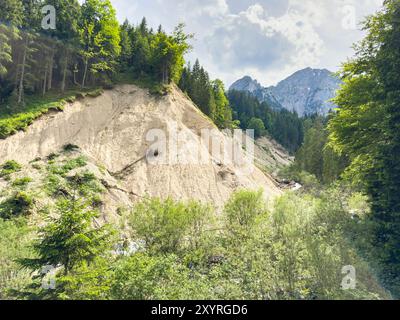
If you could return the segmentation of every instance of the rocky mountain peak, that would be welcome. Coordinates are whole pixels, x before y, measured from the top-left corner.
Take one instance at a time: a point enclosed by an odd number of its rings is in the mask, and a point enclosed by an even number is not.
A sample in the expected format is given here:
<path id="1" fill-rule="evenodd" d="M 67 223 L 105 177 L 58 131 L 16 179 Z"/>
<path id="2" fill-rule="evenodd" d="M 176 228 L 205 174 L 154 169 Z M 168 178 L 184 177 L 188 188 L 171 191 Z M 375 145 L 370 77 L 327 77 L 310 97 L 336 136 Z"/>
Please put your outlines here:
<path id="1" fill-rule="evenodd" d="M 230 88 L 239 91 L 247 91 L 254 95 L 262 102 L 271 102 L 276 109 L 277 105 L 290 111 L 295 111 L 301 116 L 316 113 L 324 115 L 336 107 L 330 100 L 334 97 L 336 92 L 340 85 L 341 81 L 333 73 L 326 69 L 318 69 L 306 68 L 296 72 L 280 82 L 275 86 L 267 87 L 263 87 L 255 80 L 247 76 L 235 82 Z"/>
<path id="2" fill-rule="evenodd" d="M 230 90 L 245 91 L 252 93 L 256 92 L 258 90 L 262 89 L 262 86 L 256 81 L 258 80 L 253 80 L 250 76 L 246 76 L 241 79 L 237 80 L 236 82 L 231 85 Z"/>

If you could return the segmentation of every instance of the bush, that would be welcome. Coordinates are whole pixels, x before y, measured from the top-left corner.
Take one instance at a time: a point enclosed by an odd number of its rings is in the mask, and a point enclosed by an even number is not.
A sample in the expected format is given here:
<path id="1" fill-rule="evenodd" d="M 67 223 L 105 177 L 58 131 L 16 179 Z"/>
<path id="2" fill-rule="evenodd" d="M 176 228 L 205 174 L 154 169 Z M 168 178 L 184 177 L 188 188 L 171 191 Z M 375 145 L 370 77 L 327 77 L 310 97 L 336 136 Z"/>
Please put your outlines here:
<path id="1" fill-rule="evenodd" d="M 247 231 L 253 226 L 255 221 L 257 217 L 262 215 L 266 213 L 266 209 L 263 197 L 263 192 L 261 191 L 255 192 L 243 190 L 234 193 L 226 204 L 224 208 L 224 212 L 227 218 L 228 229 L 236 233 L 239 229 L 243 229 Z"/>
<path id="2" fill-rule="evenodd" d="M 51 174 L 59 175 L 64 177 L 66 174 L 72 170 L 86 166 L 87 164 L 86 158 L 84 156 L 80 156 L 80 157 L 66 161 L 63 165 L 59 165 L 51 164 L 49 165 L 48 170 Z"/>
<path id="3" fill-rule="evenodd" d="M 301 184 L 306 191 L 312 190 L 320 187 L 320 184 L 316 176 L 302 170 L 300 170 L 296 164 L 292 164 L 292 165 L 284 168 L 280 170 L 279 175 L 283 178 L 289 180 L 295 181 Z"/>
<path id="4" fill-rule="evenodd" d="M 26 188 L 29 183 L 33 181 L 30 177 L 22 177 L 24 178 L 19 178 L 14 180 L 12 184 L 13 187 Z"/>
<path id="5" fill-rule="evenodd" d="M 30 209 L 33 207 L 34 201 L 32 197 L 28 194 L 24 192 L 17 192 L 12 196 L 4 201 L 0 205 L 0 218 L 6 219 L 10 219 L 15 217 L 27 215 L 30 213 Z"/>
<path id="6" fill-rule="evenodd" d="M 129 223 L 134 232 L 135 237 L 145 241 L 148 249 L 157 252 L 177 252 L 187 246 L 185 238 L 191 236 L 196 237 L 200 237 L 210 216 L 210 207 L 202 205 L 196 202 L 182 203 L 173 201 L 171 198 L 163 201 L 159 199 L 152 199 L 141 202 L 134 207 L 129 217 Z"/>
<path id="7" fill-rule="evenodd" d="M 139 253 L 121 261 L 116 268 L 114 277 L 112 283 L 111 291 L 113 299 L 138 300 L 150 300 L 159 299 L 163 300 L 192 299 L 206 299 L 208 289 L 206 282 L 181 263 L 178 257 L 173 255 L 166 255 L 154 257 L 144 253 Z"/>
<path id="8" fill-rule="evenodd" d="M 13 160 L 11 160 L 6 162 L 1 166 L 2 171 L 1 169 L 0 173 L 0 177 L 8 178 L 9 180 L 9 176 L 13 173 L 20 171 L 22 168 L 22 166 L 17 162 Z"/>
<path id="9" fill-rule="evenodd" d="M 71 152 L 79 150 L 79 146 L 72 144 L 67 144 L 63 146 L 63 151 L 66 152 Z"/>
<path id="10" fill-rule="evenodd" d="M 147 200 L 136 206 L 130 217 L 130 224 L 135 232 L 135 241 L 142 239 L 146 241 L 146 249 L 119 260 L 111 286 L 112 297 L 118 299 L 262 299 L 375 299 L 389 296 L 374 279 L 367 265 L 358 255 L 351 243 L 352 223 L 351 217 L 344 209 L 340 190 L 334 189 L 321 193 L 320 198 L 309 195 L 298 195 L 290 193 L 279 198 L 269 214 L 265 208 L 262 192 L 240 191 L 234 194 L 226 205 L 221 219 L 226 222 L 226 228 L 209 227 L 208 232 L 202 227 L 200 234 L 193 233 L 189 227 L 197 224 L 205 209 L 198 205 L 198 218 L 192 218 L 190 205 L 169 200 L 163 201 L 157 199 Z M 341 272 L 343 267 L 348 265 L 355 266 L 357 274 L 357 285 L 355 290 L 344 291 L 340 288 L 344 276 Z M 197 238 L 197 246 L 186 245 Z M 209 251 L 199 253 L 196 248 L 204 248 Z M 214 236 L 197 236 L 211 232 Z"/>
<path id="11" fill-rule="evenodd" d="M 30 246 L 30 231 L 25 220 L 21 218 L 8 221 L 0 220 L 0 300 L 7 299 L 14 299 L 13 294 L 12 296 L 13 291 L 19 291 L 31 282 L 31 276 L 29 271 L 21 269 L 16 261 L 21 258 L 26 258 L 32 255 L 32 250 Z"/>

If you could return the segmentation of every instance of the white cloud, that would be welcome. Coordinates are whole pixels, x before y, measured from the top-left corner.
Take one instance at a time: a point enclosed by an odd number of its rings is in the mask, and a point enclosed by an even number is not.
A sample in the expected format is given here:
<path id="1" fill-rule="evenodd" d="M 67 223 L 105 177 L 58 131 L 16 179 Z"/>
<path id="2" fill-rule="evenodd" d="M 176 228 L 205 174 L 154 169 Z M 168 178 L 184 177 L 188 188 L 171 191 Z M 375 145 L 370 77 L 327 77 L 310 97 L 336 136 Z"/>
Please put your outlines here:
<path id="1" fill-rule="evenodd" d="M 182 21 L 186 23 L 188 32 L 195 32 L 194 51 L 189 55 L 189 59 L 199 58 L 201 62 L 210 72 L 211 76 L 221 78 L 228 85 L 243 75 L 250 75 L 266 85 L 273 84 L 301 68 L 310 66 L 336 70 L 341 61 L 352 55 L 351 45 L 362 37 L 363 33 L 356 29 L 347 29 L 343 27 L 343 7 L 352 6 L 356 15 L 355 20 L 358 24 L 365 15 L 375 12 L 384 0 L 201 0 L 138 0 L 134 1 L 122 0 L 112 0 L 121 21 L 126 17 L 132 22 L 138 22 L 144 16 L 148 17 L 149 24 L 156 28 L 161 23 L 167 31 L 171 31 L 175 25 Z"/>

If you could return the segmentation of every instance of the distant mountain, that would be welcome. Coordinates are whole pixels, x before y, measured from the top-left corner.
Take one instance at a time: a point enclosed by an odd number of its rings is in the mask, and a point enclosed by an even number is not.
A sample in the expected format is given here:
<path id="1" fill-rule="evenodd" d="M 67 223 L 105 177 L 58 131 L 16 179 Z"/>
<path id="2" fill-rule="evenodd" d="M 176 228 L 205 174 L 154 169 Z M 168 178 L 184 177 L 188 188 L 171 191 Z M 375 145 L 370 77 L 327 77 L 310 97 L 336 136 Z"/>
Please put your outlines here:
<path id="1" fill-rule="evenodd" d="M 290 111 L 295 111 L 301 116 L 316 113 L 326 115 L 332 109 L 336 107 L 330 100 L 335 96 L 335 92 L 339 88 L 341 81 L 331 72 L 325 69 L 316 69 L 306 68 L 295 73 L 281 82 L 279 82 L 277 86 L 263 87 L 255 80 L 248 76 L 237 81 L 231 85 L 230 90 L 247 91 L 256 97 L 262 102 L 267 102 L 274 108 L 284 108 Z"/>

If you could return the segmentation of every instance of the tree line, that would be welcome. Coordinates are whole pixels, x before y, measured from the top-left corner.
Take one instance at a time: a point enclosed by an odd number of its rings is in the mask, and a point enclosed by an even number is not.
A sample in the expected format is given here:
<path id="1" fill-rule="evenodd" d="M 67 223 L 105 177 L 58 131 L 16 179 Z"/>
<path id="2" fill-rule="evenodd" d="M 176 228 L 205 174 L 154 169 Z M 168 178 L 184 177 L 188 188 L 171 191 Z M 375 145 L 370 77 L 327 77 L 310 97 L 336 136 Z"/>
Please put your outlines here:
<path id="1" fill-rule="evenodd" d="M 184 54 L 191 48 L 187 41 L 193 36 L 183 33 L 184 25 L 179 25 L 172 34 L 168 34 L 160 28 L 155 32 L 148 27 L 145 18 L 139 26 L 132 26 L 126 21 L 121 27 L 116 18 L 116 12 L 109 0 L 86 0 L 81 6 L 77 0 L 32 0 L 28 1 L 16 0 L 1 0 L 0 24 L 0 104 L 8 103 L 18 105 L 24 104 L 26 94 L 45 94 L 49 91 L 63 92 L 72 87 L 102 86 L 109 85 L 117 72 L 129 72 L 134 77 L 148 77 L 155 81 L 166 84 L 172 81 L 178 82 L 184 65 Z M 56 16 L 56 29 L 42 29 L 43 14 L 41 10 L 44 5 L 54 5 Z"/>
<path id="2" fill-rule="evenodd" d="M 311 173 L 321 184 L 340 183 L 350 186 L 352 190 L 358 190 L 368 197 L 371 211 L 365 210 L 359 217 L 360 232 L 354 235 L 354 240 L 361 239 L 359 249 L 378 273 L 380 281 L 390 290 L 394 297 L 400 297 L 400 173 L 400 2 L 396 0 L 386 0 L 382 10 L 366 19 L 363 28 L 367 36 L 355 46 L 356 56 L 344 63 L 339 73 L 343 83 L 333 102 L 340 107 L 326 118 L 313 117 L 305 121 L 305 140 L 296 155 L 295 164 L 287 170 L 290 176 L 295 177 L 305 183 L 308 178 L 302 172 Z"/>
<path id="3" fill-rule="evenodd" d="M 268 134 L 290 151 L 293 153 L 300 147 L 303 141 L 304 135 L 303 120 L 295 112 L 291 112 L 284 109 L 276 110 L 272 108 L 265 102 L 260 103 L 257 98 L 246 92 L 242 92 L 234 90 L 229 90 L 228 95 L 229 101 L 233 111 L 233 119 L 239 122 L 242 129 L 251 129 L 255 130 L 255 137 L 257 138 Z"/>
<path id="4" fill-rule="evenodd" d="M 327 115 L 329 116 L 312 115 L 305 118 L 303 123 L 304 131 L 304 140 L 301 146 L 297 151 L 295 155 L 295 162 L 289 171 L 297 175 L 296 180 L 300 180 L 299 182 L 304 183 L 303 179 L 297 174 L 300 172 L 306 172 L 312 174 L 320 182 L 324 184 L 329 184 L 339 179 L 349 164 L 348 158 L 335 152 L 329 144 L 329 132 L 327 128 L 327 124 L 334 114 Z"/>
<path id="5" fill-rule="evenodd" d="M 218 79 L 211 81 L 208 73 L 200 64 L 198 59 L 192 67 L 189 63 L 184 69 L 179 84 L 180 89 L 185 92 L 202 111 L 205 114 L 210 117 L 219 128 L 232 128 L 238 126 L 238 121 L 234 122 L 232 118 L 232 111 L 227 97 L 225 91 L 224 85 L 222 81 Z"/>
<path id="6" fill-rule="evenodd" d="M 370 233 L 370 240 L 375 250 L 365 253 L 377 262 L 381 279 L 396 297 L 400 297 L 400 144 L 400 2 L 396 0 L 385 0 L 383 10 L 365 20 L 364 29 L 367 34 L 365 38 L 355 46 L 357 55 L 344 64 L 340 73 L 344 84 L 335 99 L 335 103 L 341 107 L 328 124 L 330 146 L 339 153 L 349 157 L 351 163 L 346 171 L 346 175 L 352 178 L 369 197 L 373 213 L 368 217 L 371 226 Z"/>

